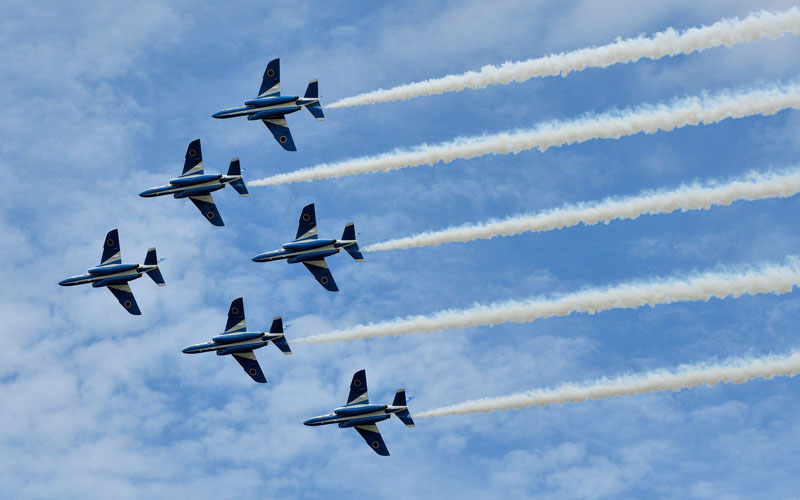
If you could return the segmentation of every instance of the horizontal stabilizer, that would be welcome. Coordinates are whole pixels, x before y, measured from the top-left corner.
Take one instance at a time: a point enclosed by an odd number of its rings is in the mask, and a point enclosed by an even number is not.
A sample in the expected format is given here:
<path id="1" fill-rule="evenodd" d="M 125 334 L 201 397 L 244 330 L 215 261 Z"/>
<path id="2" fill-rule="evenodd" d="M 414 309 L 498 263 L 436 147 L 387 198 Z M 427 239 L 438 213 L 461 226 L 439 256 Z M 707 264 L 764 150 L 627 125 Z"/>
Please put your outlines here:
<path id="1" fill-rule="evenodd" d="M 344 248 L 350 255 L 353 259 L 360 262 L 364 260 L 364 258 L 357 243 L 348 246 Z M 353 222 L 351 222 L 346 225 L 342 236 L 342 240 L 347 241 L 356 241 L 356 235 Z"/>
<path id="2" fill-rule="evenodd" d="M 273 343 L 280 349 L 283 354 L 288 355 L 293 354 L 286 339 L 284 335 L 282 337 L 273 340 Z"/>
<path id="3" fill-rule="evenodd" d="M 321 106 L 319 102 L 314 102 L 316 103 L 311 104 L 306 107 L 309 111 L 315 118 L 315 119 L 320 121 L 325 120 L 325 117 Z"/>
<path id="4" fill-rule="evenodd" d="M 240 160 L 236 158 L 231 161 L 227 175 L 230 176 L 237 176 L 240 178 L 229 183 L 241 196 L 249 196 L 249 193 L 245 184 L 241 176 Z"/>
<path id="5" fill-rule="evenodd" d="M 318 80 L 313 80 L 309 82 L 304 98 L 307 99 L 319 99 Z M 310 113 L 318 120 L 324 120 L 325 118 L 320 104 L 318 100 L 306 106 Z"/>
<path id="6" fill-rule="evenodd" d="M 145 273 L 159 286 L 165 286 L 165 281 L 157 265 L 158 265 L 156 250 L 155 248 L 150 248 L 147 253 L 145 258 L 144 265 L 151 266 L 157 266 L 151 270 Z"/>

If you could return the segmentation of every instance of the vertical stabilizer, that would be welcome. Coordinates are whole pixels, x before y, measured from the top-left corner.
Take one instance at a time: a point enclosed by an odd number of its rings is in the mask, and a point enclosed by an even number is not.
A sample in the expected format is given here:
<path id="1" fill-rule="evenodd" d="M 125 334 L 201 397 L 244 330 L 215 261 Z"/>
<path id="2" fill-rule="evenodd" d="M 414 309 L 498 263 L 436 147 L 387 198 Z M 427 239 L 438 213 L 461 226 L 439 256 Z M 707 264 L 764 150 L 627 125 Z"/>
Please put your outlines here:
<path id="1" fill-rule="evenodd" d="M 249 196 L 249 193 L 241 175 L 241 170 L 239 158 L 235 158 L 231 160 L 227 175 L 233 177 L 239 176 L 239 179 L 233 181 L 229 184 L 242 196 Z"/>
<path id="2" fill-rule="evenodd" d="M 345 247 L 344 248 L 353 259 L 359 262 L 364 260 L 363 256 L 356 241 L 356 235 L 353 222 L 349 222 L 345 227 L 342 237 L 342 241 L 351 241 L 354 243 Z"/>
<path id="3" fill-rule="evenodd" d="M 145 273 L 159 286 L 165 286 L 165 282 L 163 277 L 158 267 L 158 262 L 155 248 L 150 248 L 147 252 L 146 257 L 144 263 L 145 266 L 155 266 L 155 268 Z"/>

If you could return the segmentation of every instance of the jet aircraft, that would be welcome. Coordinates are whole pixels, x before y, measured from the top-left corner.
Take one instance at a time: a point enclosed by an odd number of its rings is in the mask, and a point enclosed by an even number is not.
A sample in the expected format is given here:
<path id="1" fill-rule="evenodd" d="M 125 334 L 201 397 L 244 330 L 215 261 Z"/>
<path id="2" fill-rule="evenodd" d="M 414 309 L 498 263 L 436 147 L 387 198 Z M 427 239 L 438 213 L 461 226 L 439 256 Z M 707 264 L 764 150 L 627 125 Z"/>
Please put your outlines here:
<path id="1" fill-rule="evenodd" d="M 380 455 L 388 456 L 389 452 L 380 434 L 376 424 L 381 421 L 388 419 L 393 415 L 397 416 L 407 427 L 414 427 L 415 425 L 407 407 L 405 389 L 398 389 L 391 405 L 369 404 L 365 370 L 360 370 L 354 374 L 350 387 L 350 391 L 346 405 L 335 409 L 331 413 L 306 420 L 303 425 L 314 426 L 338 423 L 340 428 L 355 428 L 373 450 Z"/>
<path id="2" fill-rule="evenodd" d="M 239 159 L 235 158 L 231 161 L 227 175 L 217 174 L 204 174 L 200 140 L 196 139 L 189 144 L 185 157 L 185 162 L 181 176 L 170 180 L 169 184 L 148 189 L 140 193 L 140 197 L 153 197 L 171 194 L 176 198 L 189 198 L 206 218 L 211 223 L 216 226 L 223 226 L 224 224 L 211 194 L 213 192 L 224 188 L 226 184 L 230 184 L 241 196 L 250 196 L 241 175 Z"/>
<path id="3" fill-rule="evenodd" d="M 265 346 L 271 341 L 286 355 L 291 354 L 291 350 L 285 338 L 283 331 L 282 317 L 274 317 L 269 333 L 247 331 L 242 298 L 236 298 L 230 305 L 226 327 L 224 333 L 214 337 L 208 342 L 187 347 L 182 352 L 189 354 L 214 351 L 220 356 L 225 355 L 232 355 L 252 379 L 260 383 L 266 383 L 267 381 L 253 351 Z"/>
<path id="4" fill-rule="evenodd" d="M 164 286 L 165 282 L 160 272 L 155 248 L 150 248 L 147 252 L 144 264 L 121 264 L 121 254 L 117 228 L 107 232 L 100 265 L 89 269 L 86 274 L 71 277 L 58 282 L 62 286 L 70 286 L 91 283 L 93 288 L 107 287 L 131 315 L 142 315 L 128 282 L 139 278 L 145 273 L 159 286 Z"/>
<path id="5" fill-rule="evenodd" d="M 345 227 L 341 240 L 331 239 L 318 239 L 314 203 L 303 207 L 295 240 L 283 245 L 281 249 L 263 253 L 251 259 L 256 262 L 265 262 L 286 259 L 289 264 L 303 263 L 321 285 L 328 291 L 338 291 L 338 288 L 324 258 L 339 253 L 342 248 L 346 251 L 359 263 L 364 260 L 357 244 L 354 223 L 350 222 Z"/>
<path id="6" fill-rule="evenodd" d="M 286 120 L 284 116 L 306 107 L 317 120 L 324 120 L 324 116 L 319 100 L 318 83 L 316 79 L 309 82 L 304 96 L 280 96 L 280 59 L 275 59 L 269 62 L 262 79 L 262 83 L 257 97 L 246 101 L 244 107 L 230 108 L 215 113 L 211 116 L 220 119 L 245 116 L 250 120 L 261 120 L 284 149 L 288 151 L 297 151 Z"/>

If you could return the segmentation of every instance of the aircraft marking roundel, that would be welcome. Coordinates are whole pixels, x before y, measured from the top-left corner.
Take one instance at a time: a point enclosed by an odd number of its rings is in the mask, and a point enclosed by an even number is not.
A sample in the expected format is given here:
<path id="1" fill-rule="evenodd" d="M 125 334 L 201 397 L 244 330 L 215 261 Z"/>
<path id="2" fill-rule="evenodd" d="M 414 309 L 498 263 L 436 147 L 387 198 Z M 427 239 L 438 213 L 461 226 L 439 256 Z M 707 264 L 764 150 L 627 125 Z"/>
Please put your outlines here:
<path id="1" fill-rule="evenodd" d="M 305 221 L 309 221 L 310 219 L 310 215 L 308 214 L 303 214 L 303 220 Z"/>
<path id="2" fill-rule="evenodd" d="M 238 314 L 238 308 L 234 308 L 236 307 L 232 308 L 231 312 L 233 313 L 231 314 Z"/>
<path id="3" fill-rule="evenodd" d="M 327 277 L 322 277 L 320 280 L 321 283 L 323 284 L 327 284 L 328 282 L 328 281 Z"/>
<path id="4" fill-rule="evenodd" d="M 270 69 L 267 71 L 267 75 L 271 77 L 274 76 L 275 73 L 274 72 L 272 69 Z"/>
<path id="5" fill-rule="evenodd" d="M 280 140 L 281 143 L 286 143 L 287 141 L 287 140 L 286 136 L 281 136 L 279 140 Z"/>
<path id="6" fill-rule="evenodd" d="M 114 244 L 114 240 L 110 239 L 107 240 L 107 245 L 109 246 L 113 246 Z"/>
<path id="7" fill-rule="evenodd" d="M 360 380 L 356 379 L 353 383 L 354 386 L 359 387 L 361 384 Z"/>
<path id="8" fill-rule="evenodd" d="M 207 212 L 206 216 L 208 217 L 206 218 L 213 219 L 214 217 L 214 213 L 212 212 Z"/>
<path id="9" fill-rule="evenodd" d="M 378 449 L 380 445 L 378 441 L 373 441 L 371 444 L 373 448 Z"/>
<path id="10" fill-rule="evenodd" d="M 251 375 L 255 376 L 257 372 L 255 369 L 250 369 L 249 371 L 250 375 Z"/>
<path id="11" fill-rule="evenodd" d="M 132 304 L 131 301 L 125 301 L 124 305 L 126 308 L 130 308 Z"/>
<path id="12" fill-rule="evenodd" d="M 194 149 L 190 149 L 188 152 L 189 156 L 193 157 L 196 156 L 196 151 Z"/>

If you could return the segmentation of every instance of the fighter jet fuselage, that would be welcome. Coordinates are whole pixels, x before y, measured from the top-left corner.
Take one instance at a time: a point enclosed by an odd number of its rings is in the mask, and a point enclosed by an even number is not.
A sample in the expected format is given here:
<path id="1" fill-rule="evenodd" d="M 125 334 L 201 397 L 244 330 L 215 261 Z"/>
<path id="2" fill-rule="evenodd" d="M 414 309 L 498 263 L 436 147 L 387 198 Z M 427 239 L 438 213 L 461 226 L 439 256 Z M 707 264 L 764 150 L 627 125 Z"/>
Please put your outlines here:
<path id="1" fill-rule="evenodd" d="M 192 196 L 201 196 L 222 189 L 225 185 L 241 179 L 241 176 L 233 176 L 218 174 L 207 174 L 175 178 L 170 180 L 168 184 L 148 189 L 139 194 L 142 197 L 151 197 L 162 196 L 171 194 L 176 198 L 184 198 Z"/>
<path id="2" fill-rule="evenodd" d="M 255 381 L 261 383 L 267 383 L 266 379 L 253 351 L 265 346 L 271 342 L 285 354 L 291 354 L 291 350 L 285 337 L 282 320 L 280 316 L 274 318 L 269 332 L 248 332 L 244 311 L 243 299 L 241 297 L 232 301 L 228 314 L 225 332 L 212 338 L 211 341 L 186 347 L 182 352 L 190 354 L 216 351 L 217 356 L 232 355 L 250 377 Z"/>
<path id="3" fill-rule="evenodd" d="M 354 428 L 371 448 L 379 455 L 388 456 L 389 452 L 384 442 L 376 424 L 389 418 L 393 415 L 397 416 L 406 426 L 411 427 L 415 426 L 407 406 L 407 402 L 404 389 L 397 390 L 392 405 L 370 404 L 368 394 L 365 370 L 360 370 L 354 374 L 350 387 L 350 391 L 346 405 L 334 409 L 332 413 L 311 418 L 303 423 L 307 426 L 315 426 L 337 424 L 341 428 Z"/>
<path id="4" fill-rule="evenodd" d="M 211 224 L 223 227 L 224 223 L 211 194 L 223 188 L 229 184 L 242 196 L 250 196 L 242 177 L 240 163 L 238 157 L 231 160 L 227 174 L 206 174 L 204 171 L 200 138 L 191 142 L 187 148 L 182 176 L 171 179 L 168 184 L 148 189 L 140 193 L 141 197 L 147 198 L 170 195 L 177 199 L 186 198 L 190 199 Z"/>
<path id="5" fill-rule="evenodd" d="M 250 120 L 261 120 L 273 118 L 281 118 L 286 115 L 296 112 L 305 107 L 319 102 L 319 98 L 308 98 L 296 96 L 279 96 L 274 96 L 258 98 L 245 101 L 245 106 L 226 109 L 213 114 L 214 118 L 224 119 L 245 116 Z"/>
<path id="6" fill-rule="evenodd" d="M 326 290 L 336 292 L 338 288 L 324 258 L 339 253 L 343 248 L 355 261 L 363 261 L 363 256 L 360 251 L 356 238 L 355 228 L 352 222 L 346 225 L 341 239 L 318 239 L 314 203 L 304 206 L 301 214 L 295 240 L 282 245 L 282 249 L 261 253 L 251 259 L 255 262 L 268 262 L 278 260 L 285 260 L 290 264 L 302 263 L 312 273 L 315 278 Z"/>
<path id="7" fill-rule="evenodd" d="M 265 346 L 271 341 L 284 337 L 284 334 L 271 334 L 263 332 L 238 332 L 236 333 L 223 334 L 213 337 L 211 341 L 186 347 L 182 352 L 189 354 L 208 352 L 215 351 L 217 355 L 228 355 L 237 353 L 250 352 Z"/>
<path id="8" fill-rule="evenodd" d="M 338 424 L 340 428 L 347 428 L 354 427 L 358 425 L 365 425 L 374 424 L 388 419 L 394 414 L 409 410 L 406 406 L 379 405 L 373 404 L 347 406 L 334 409 L 332 413 L 325 415 L 314 417 L 305 421 L 303 425 L 314 426 L 333 424 Z"/>
<path id="9" fill-rule="evenodd" d="M 141 313 L 128 283 L 146 274 L 159 286 L 164 286 L 164 279 L 160 272 L 155 248 L 150 248 L 147 253 L 143 264 L 122 264 L 121 259 L 121 252 L 119 242 L 118 229 L 112 229 L 106 236 L 100 265 L 91 268 L 84 274 L 70 277 L 60 281 L 59 286 L 73 286 L 91 283 L 94 288 L 107 287 L 120 303 L 130 314 L 137 315 Z"/>
<path id="10" fill-rule="evenodd" d="M 290 263 L 296 263 L 314 261 L 339 253 L 341 249 L 347 248 L 357 244 L 356 240 L 316 239 L 318 240 L 295 241 L 284 244 L 281 249 L 263 253 L 256 256 L 252 260 L 256 262 L 266 262 L 285 259 Z"/>
<path id="11" fill-rule="evenodd" d="M 318 120 L 324 120 L 324 114 L 320 104 L 318 84 L 317 80 L 311 80 L 303 97 L 292 95 L 280 95 L 280 59 L 274 59 L 268 63 L 262 78 L 262 82 L 256 97 L 245 101 L 244 106 L 225 109 L 213 114 L 214 118 L 222 119 L 246 116 L 251 121 L 262 121 L 272 134 L 281 147 L 288 151 L 297 151 L 285 116 L 305 108 Z"/>

